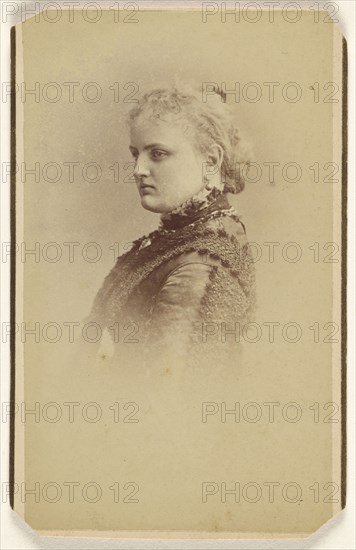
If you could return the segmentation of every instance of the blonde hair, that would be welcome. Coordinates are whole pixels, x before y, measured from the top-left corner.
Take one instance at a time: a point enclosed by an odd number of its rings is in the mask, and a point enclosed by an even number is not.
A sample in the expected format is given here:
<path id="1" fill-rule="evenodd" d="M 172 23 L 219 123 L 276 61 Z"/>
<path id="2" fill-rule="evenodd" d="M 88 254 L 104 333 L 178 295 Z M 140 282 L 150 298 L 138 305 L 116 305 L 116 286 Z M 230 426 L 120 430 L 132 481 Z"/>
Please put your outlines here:
<path id="1" fill-rule="evenodd" d="M 168 114 L 176 115 L 178 120 L 183 118 L 193 129 L 197 138 L 197 145 L 201 152 L 205 152 L 213 143 L 219 144 L 223 151 L 223 158 L 221 168 L 221 174 L 224 185 L 224 192 L 239 193 L 244 189 L 245 181 L 243 175 L 243 167 L 250 163 L 250 154 L 248 146 L 241 137 L 238 128 L 232 123 L 233 117 L 230 108 L 226 103 L 226 98 L 222 92 L 216 88 L 213 94 L 203 101 L 203 94 L 193 90 L 181 91 L 175 87 L 171 88 L 161 88 L 155 89 L 143 95 L 129 113 L 129 123 L 143 113 L 147 114 L 151 118 L 165 120 L 164 116 Z"/>

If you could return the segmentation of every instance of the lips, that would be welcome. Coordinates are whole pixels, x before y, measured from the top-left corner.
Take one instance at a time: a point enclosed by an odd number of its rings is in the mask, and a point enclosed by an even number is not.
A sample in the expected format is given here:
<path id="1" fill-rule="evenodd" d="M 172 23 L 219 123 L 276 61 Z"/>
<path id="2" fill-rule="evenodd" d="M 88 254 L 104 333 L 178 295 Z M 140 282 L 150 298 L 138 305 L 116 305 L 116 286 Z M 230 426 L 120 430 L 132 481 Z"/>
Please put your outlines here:
<path id="1" fill-rule="evenodd" d="M 154 190 L 155 188 L 154 186 L 144 183 L 140 185 L 140 192 L 146 192 L 144 191 Z"/>

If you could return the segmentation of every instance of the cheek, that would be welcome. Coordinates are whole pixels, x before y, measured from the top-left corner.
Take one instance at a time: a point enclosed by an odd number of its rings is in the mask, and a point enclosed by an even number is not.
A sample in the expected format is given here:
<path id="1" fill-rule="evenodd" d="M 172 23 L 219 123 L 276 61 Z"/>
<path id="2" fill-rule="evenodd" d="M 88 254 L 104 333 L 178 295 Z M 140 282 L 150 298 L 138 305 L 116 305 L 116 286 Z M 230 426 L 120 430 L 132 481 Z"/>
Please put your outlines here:
<path id="1" fill-rule="evenodd" d="M 198 158 L 194 154 L 188 153 L 190 154 L 181 155 L 170 158 L 167 162 L 161 165 L 160 173 L 164 174 L 171 179 L 181 180 L 184 179 L 192 179 L 197 180 L 197 177 L 200 181 L 202 178 L 202 164 Z"/>
<path id="2" fill-rule="evenodd" d="M 159 193 L 168 197 L 177 199 L 184 198 L 199 191 L 204 184 L 203 179 L 203 158 L 193 150 L 189 150 L 182 153 L 170 156 L 165 161 L 159 162 L 152 162 L 150 168 L 151 174 L 157 185 Z"/>
<path id="3" fill-rule="evenodd" d="M 187 191 L 193 191 L 196 186 L 200 184 L 201 176 L 200 171 L 195 164 L 195 166 L 191 164 L 179 162 L 180 163 L 173 163 L 168 166 L 168 164 L 158 172 L 154 176 L 160 184 L 160 190 L 169 194 L 186 194 Z"/>

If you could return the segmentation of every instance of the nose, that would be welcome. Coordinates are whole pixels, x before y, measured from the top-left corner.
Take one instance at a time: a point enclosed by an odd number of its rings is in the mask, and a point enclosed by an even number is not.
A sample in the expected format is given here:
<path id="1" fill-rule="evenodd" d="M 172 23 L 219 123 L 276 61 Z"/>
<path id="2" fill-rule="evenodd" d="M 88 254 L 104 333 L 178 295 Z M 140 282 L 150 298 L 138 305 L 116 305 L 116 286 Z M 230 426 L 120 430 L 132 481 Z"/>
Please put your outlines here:
<path id="1" fill-rule="evenodd" d="M 136 160 L 133 175 L 138 178 L 142 177 L 146 177 L 150 174 L 149 169 L 147 161 L 143 156 L 144 155 L 139 155 Z"/>

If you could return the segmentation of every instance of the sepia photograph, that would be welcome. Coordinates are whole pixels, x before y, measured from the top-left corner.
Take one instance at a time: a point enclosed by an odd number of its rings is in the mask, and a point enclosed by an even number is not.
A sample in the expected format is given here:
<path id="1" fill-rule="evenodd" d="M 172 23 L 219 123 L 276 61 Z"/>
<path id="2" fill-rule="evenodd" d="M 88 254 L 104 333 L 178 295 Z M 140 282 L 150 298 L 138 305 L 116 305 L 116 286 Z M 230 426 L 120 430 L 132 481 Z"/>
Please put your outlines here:
<path id="1" fill-rule="evenodd" d="M 226 94 L 211 86 L 213 93 L 197 93 L 180 91 L 175 87 L 148 91 L 129 113 L 130 142 L 129 149 L 134 160 L 133 175 L 142 209 L 161 215 L 157 230 L 134 241 L 132 248 L 120 257 L 97 295 L 91 316 L 92 322 L 111 331 L 121 324 L 139 333 L 144 353 L 151 349 L 151 361 L 159 351 L 170 350 L 171 360 L 178 351 L 187 361 L 199 336 L 214 333 L 219 324 L 243 325 L 251 320 L 255 302 L 255 289 L 254 264 L 248 246 L 245 227 L 234 207 L 229 204 L 228 193 L 237 194 L 244 189 L 243 169 L 248 169 L 248 161 L 239 132 L 226 107 Z M 115 332 L 110 337 L 115 342 Z"/>
<path id="2" fill-rule="evenodd" d="M 3 405 L 3 419 L 10 428 L 9 476 L 2 498 L 43 541 L 74 537 L 79 545 L 86 539 L 202 539 L 206 541 L 284 539 L 288 548 L 305 548 L 303 537 L 318 543 L 319 531 L 342 522 L 347 495 L 346 416 L 348 77 L 348 42 L 337 3 L 281 2 L 80 2 L 4 2 L 3 16 L 11 20 L 11 81 L 3 85 L 3 98 L 11 104 L 11 160 L 2 166 L 3 178 L 11 188 L 11 239 L 2 243 L 2 261 L 11 271 L 11 308 L 9 321 L 2 324 L 2 338 L 11 350 L 10 398 Z"/>

